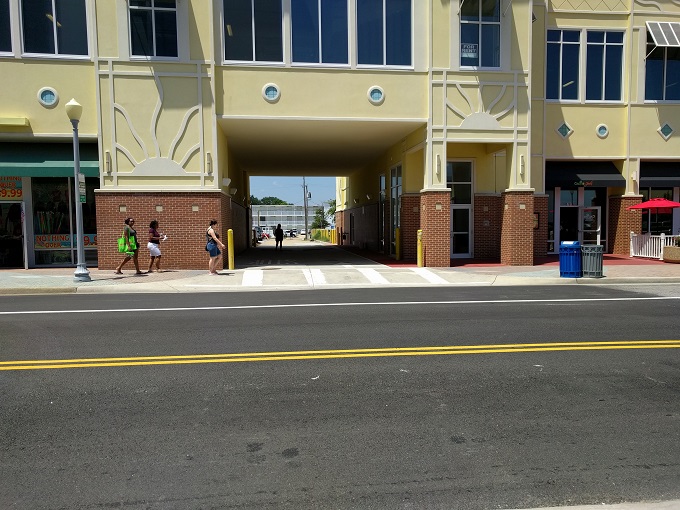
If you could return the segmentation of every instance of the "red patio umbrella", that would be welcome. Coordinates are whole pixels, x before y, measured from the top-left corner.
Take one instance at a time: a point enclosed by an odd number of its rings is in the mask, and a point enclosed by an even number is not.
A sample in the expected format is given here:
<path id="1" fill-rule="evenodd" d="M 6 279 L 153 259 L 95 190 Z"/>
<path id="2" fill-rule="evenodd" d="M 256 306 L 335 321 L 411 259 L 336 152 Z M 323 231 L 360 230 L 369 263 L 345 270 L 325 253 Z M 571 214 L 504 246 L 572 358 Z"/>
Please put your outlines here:
<path id="1" fill-rule="evenodd" d="M 651 212 L 665 214 L 669 214 L 673 208 L 677 208 L 680 207 L 680 203 L 659 197 L 660 198 L 653 198 L 639 204 L 628 207 L 629 210 L 634 209 L 645 210 L 649 210 L 650 214 L 650 222 L 651 222 Z M 648 229 L 651 229 L 651 223 L 648 222 Z"/>
<path id="2" fill-rule="evenodd" d="M 649 200 L 639 204 L 628 207 L 628 209 L 647 209 L 654 212 L 669 213 L 668 209 L 671 209 L 680 207 L 680 203 L 663 198 L 653 198 Z"/>

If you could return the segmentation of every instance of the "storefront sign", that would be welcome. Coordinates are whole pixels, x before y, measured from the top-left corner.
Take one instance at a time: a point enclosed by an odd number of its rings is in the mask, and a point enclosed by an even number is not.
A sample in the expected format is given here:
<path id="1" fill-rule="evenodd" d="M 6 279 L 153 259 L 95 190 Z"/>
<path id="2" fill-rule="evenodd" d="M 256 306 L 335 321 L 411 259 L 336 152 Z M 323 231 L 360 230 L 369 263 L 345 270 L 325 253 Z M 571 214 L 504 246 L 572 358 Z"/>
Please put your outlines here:
<path id="1" fill-rule="evenodd" d="M 574 182 L 574 185 L 577 187 L 584 187 L 593 186 L 593 181 L 585 181 L 582 180 Z"/>
<path id="2" fill-rule="evenodd" d="M 45 235 L 38 235 L 34 236 L 34 241 L 35 249 L 71 249 L 71 234 L 47 234 Z M 84 234 L 84 248 L 92 247 L 96 247 L 97 243 L 97 234 Z"/>
<path id="3" fill-rule="evenodd" d="M 22 185 L 22 178 L 13 176 L 0 176 L 0 200 L 21 200 L 23 196 Z"/>

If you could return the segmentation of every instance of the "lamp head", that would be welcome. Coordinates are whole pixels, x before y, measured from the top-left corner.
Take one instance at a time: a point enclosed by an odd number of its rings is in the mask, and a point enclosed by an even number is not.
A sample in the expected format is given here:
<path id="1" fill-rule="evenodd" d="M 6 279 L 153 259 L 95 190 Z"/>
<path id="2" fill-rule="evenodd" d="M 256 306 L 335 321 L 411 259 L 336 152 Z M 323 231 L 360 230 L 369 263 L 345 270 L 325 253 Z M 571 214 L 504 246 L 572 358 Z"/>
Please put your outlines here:
<path id="1" fill-rule="evenodd" d="M 65 106 L 66 113 L 70 120 L 79 121 L 81 117 L 83 108 L 76 100 L 72 98 Z"/>

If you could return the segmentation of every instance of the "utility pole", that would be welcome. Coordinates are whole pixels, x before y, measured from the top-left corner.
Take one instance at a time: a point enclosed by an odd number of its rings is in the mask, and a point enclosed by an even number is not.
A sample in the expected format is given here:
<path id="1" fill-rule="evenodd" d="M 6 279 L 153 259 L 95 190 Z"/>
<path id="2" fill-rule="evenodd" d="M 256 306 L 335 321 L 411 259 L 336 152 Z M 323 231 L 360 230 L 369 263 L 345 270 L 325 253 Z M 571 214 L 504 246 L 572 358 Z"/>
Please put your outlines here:
<path id="1" fill-rule="evenodd" d="M 309 239 L 308 216 L 308 199 L 311 198 L 311 194 L 308 192 L 304 175 L 303 180 L 304 204 L 304 214 L 305 236 L 306 241 Z"/>

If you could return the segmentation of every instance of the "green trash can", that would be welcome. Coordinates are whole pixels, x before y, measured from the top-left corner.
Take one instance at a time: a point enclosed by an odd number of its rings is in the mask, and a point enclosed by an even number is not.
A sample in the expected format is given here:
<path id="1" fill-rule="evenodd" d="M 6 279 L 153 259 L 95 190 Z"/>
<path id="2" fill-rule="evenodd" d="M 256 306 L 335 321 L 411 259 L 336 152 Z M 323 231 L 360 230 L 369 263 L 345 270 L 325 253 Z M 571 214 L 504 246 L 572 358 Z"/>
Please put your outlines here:
<path id="1" fill-rule="evenodd" d="M 581 245 L 582 267 L 582 276 L 585 277 L 599 278 L 603 277 L 603 245 Z"/>

